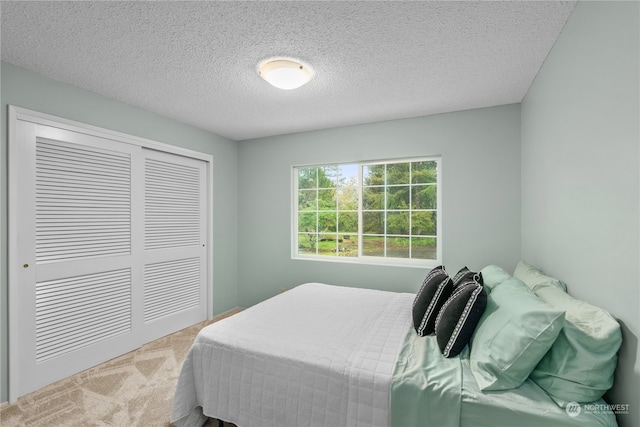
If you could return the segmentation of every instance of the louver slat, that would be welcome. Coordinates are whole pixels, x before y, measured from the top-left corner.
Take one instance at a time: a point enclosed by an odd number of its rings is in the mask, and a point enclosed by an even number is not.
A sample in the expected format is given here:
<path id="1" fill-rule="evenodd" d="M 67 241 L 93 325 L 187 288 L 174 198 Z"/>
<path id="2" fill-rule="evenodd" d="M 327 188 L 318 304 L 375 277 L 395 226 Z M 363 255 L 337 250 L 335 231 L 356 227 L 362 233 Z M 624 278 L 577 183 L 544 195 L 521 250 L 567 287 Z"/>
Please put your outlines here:
<path id="1" fill-rule="evenodd" d="M 187 259 L 157 263 L 145 266 L 144 317 L 145 322 L 152 321 L 161 317 L 171 315 L 188 308 L 197 307 L 200 303 L 200 262 L 198 258 Z"/>
<path id="2" fill-rule="evenodd" d="M 145 162 L 145 249 L 150 250 L 199 245 L 200 241 L 200 172 L 198 168 L 147 158 Z"/>
<path id="3" fill-rule="evenodd" d="M 36 261 L 61 261 L 108 255 L 129 254 L 131 250 L 131 163 L 129 155 L 66 142 L 38 139 L 36 143 Z"/>
<path id="4" fill-rule="evenodd" d="M 40 362 L 78 349 L 131 330 L 131 276 L 130 269 L 117 270 L 37 283 L 36 288 L 36 361 Z"/>

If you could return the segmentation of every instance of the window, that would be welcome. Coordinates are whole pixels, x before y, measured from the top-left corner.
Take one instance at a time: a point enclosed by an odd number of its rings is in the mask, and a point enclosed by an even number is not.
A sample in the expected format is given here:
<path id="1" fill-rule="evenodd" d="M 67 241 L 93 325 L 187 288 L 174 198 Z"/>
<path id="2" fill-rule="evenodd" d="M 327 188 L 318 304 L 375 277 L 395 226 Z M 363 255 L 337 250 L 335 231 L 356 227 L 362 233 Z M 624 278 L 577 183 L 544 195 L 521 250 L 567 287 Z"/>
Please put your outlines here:
<path id="1" fill-rule="evenodd" d="M 364 262 L 426 266 L 439 263 L 441 250 L 440 213 L 440 158 L 422 158 L 408 160 L 294 167 L 294 232 L 293 253 L 295 258 Z"/>

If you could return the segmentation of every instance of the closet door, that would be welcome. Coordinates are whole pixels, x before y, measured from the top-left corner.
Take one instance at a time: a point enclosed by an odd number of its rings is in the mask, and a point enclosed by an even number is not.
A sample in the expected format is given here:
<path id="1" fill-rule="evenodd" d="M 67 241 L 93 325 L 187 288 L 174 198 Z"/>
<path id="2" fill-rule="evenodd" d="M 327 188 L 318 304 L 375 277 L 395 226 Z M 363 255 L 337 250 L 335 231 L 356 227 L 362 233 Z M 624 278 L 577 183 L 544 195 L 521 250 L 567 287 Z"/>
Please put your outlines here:
<path id="1" fill-rule="evenodd" d="M 206 318 L 206 242 L 204 238 L 206 227 L 206 182 L 205 163 L 200 160 L 144 149 L 144 248 L 143 253 L 144 281 L 143 319 L 145 326 L 145 339 L 150 340 L 165 335 L 167 330 L 176 331 Z"/>
<path id="2" fill-rule="evenodd" d="M 10 371 L 20 377 L 18 396 L 128 351 L 141 343 L 135 334 L 134 302 L 137 298 L 134 283 L 142 274 L 142 269 L 136 262 L 135 210 L 141 209 L 135 197 L 133 161 L 140 148 L 96 137 L 31 123 L 19 122 L 17 132 L 21 144 L 12 148 L 19 150 L 20 161 L 10 166 L 19 168 L 18 194 L 10 209 L 13 216 L 9 221 L 17 227 L 18 249 L 12 265 L 20 264 L 10 283 L 12 297 L 10 310 L 17 312 L 18 325 L 10 324 L 11 340 L 10 352 L 20 352 L 10 359 Z"/>
<path id="3" fill-rule="evenodd" d="M 10 150 L 9 250 L 9 340 L 10 400 L 135 349 L 145 343 L 206 319 L 208 295 L 208 206 L 207 161 L 154 150 L 97 133 L 15 119 L 12 123 Z"/>

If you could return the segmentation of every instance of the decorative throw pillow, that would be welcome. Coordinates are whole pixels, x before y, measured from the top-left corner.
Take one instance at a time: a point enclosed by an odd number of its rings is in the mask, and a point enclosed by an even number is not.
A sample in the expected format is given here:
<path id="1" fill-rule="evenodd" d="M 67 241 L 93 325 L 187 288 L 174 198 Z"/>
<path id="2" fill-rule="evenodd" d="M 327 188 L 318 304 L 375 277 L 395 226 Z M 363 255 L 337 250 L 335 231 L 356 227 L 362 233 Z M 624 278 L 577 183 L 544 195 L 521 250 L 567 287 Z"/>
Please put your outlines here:
<path id="1" fill-rule="evenodd" d="M 487 295 L 483 287 L 477 280 L 480 275 L 476 274 L 474 276 L 456 286 L 452 295 L 445 303 L 438 314 L 435 325 L 436 338 L 440 349 L 443 355 L 448 358 L 456 356 L 462 351 L 469 342 L 486 307 L 487 301 Z"/>
<path id="2" fill-rule="evenodd" d="M 554 308 L 566 311 L 564 326 L 557 339 L 529 377 L 543 389 L 563 408 L 567 402 L 587 403 L 599 399 L 613 384 L 617 360 L 617 353 L 622 341 L 620 326 L 616 320 L 606 311 L 570 296 L 561 289 L 547 286 L 537 289 L 535 293 L 540 299 Z"/>
<path id="3" fill-rule="evenodd" d="M 496 286 L 488 296 L 486 309 L 471 340 L 470 365 L 472 372 L 481 390 L 506 390 L 518 387 L 525 381 L 541 359 L 554 343 L 562 328 L 564 321 L 564 310 L 551 307 L 536 297 L 530 289 L 518 279 L 511 278 Z"/>
<path id="4" fill-rule="evenodd" d="M 435 332 L 435 321 L 439 311 L 442 306 L 451 294 L 453 290 L 453 284 L 443 265 L 435 268 L 428 274 L 414 300 L 413 307 L 413 322 L 415 331 L 421 336 L 432 334 Z"/>
<path id="5" fill-rule="evenodd" d="M 477 273 L 469 270 L 467 266 L 465 266 L 456 273 L 452 280 L 453 282 L 454 288 L 465 282 L 471 280 Z M 483 279 L 481 274 L 476 279 L 481 286 L 483 283 Z"/>

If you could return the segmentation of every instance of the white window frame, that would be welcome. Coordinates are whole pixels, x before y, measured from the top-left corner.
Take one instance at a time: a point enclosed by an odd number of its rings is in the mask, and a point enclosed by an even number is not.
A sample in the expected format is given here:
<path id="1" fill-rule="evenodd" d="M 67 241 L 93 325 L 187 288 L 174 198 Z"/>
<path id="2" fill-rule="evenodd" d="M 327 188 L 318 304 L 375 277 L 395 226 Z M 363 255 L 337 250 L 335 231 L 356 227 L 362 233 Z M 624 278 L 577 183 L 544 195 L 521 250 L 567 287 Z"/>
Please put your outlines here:
<path id="1" fill-rule="evenodd" d="M 375 265 L 423 268 L 431 268 L 442 264 L 442 194 L 443 190 L 442 173 L 442 156 L 423 156 L 418 157 L 365 161 L 358 161 L 334 163 L 306 164 L 292 166 L 291 171 L 292 192 L 291 203 L 291 255 L 293 260 L 316 261 Z M 436 259 L 406 258 L 363 255 L 363 199 L 362 195 L 363 189 L 363 167 L 368 166 L 386 164 L 411 163 L 424 161 L 433 161 L 437 163 L 436 186 L 436 236 Z M 308 168 L 319 168 L 345 165 L 357 165 L 358 172 L 358 255 L 348 257 L 298 253 L 298 246 L 299 226 L 298 219 L 298 195 L 299 187 L 298 170 Z M 385 231 L 385 236 L 394 236 L 390 234 Z M 410 182 L 409 187 L 415 184 Z M 382 188 L 387 188 L 386 183 Z"/>

